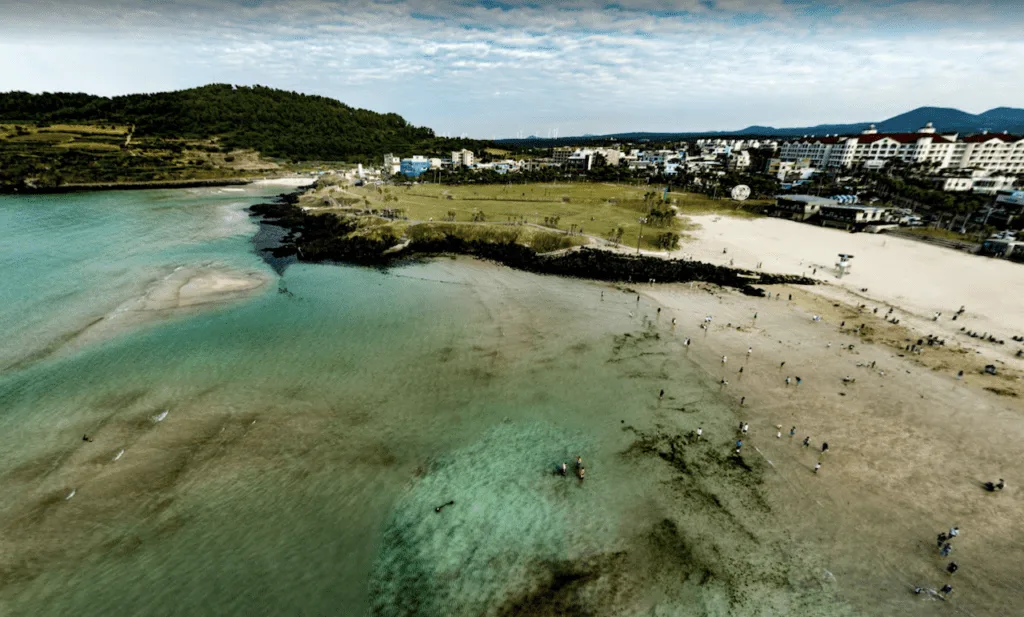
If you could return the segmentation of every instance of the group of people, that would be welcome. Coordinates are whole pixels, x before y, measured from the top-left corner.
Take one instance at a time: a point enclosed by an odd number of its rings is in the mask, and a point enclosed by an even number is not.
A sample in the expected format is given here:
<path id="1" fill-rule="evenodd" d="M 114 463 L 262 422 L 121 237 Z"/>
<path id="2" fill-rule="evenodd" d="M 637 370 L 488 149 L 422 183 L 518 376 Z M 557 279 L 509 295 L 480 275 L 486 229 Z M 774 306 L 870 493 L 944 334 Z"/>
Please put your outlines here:
<path id="1" fill-rule="evenodd" d="M 583 465 L 581 456 L 577 456 L 575 462 L 575 473 L 579 480 L 583 482 L 585 475 L 585 468 Z M 568 476 L 568 470 L 567 463 L 563 462 L 556 468 L 556 474 L 563 476 Z"/>

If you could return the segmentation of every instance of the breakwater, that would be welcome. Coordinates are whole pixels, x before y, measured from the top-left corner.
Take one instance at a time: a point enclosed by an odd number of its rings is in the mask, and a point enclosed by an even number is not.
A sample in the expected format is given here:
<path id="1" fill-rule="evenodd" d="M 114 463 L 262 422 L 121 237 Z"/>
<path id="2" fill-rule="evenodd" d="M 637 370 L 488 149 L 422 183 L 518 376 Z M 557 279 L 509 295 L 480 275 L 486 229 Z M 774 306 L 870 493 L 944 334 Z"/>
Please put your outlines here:
<path id="1" fill-rule="evenodd" d="M 283 227 L 286 231 L 279 246 L 267 251 L 276 259 L 293 256 L 302 261 L 315 262 L 334 261 L 376 266 L 388 266 L 414 257 L 444 254 L 470 255 L 529 272 L 614 282 L 687 282 L 696 281 L 747 289 L 752 283 L 813 285 L 817 282 L 808 277 L 754 272 L 695 261 L 631 255 L 596 249 L 584 248 L 551 254 L 538 253 L 531 248 L 515 242 L 490 242 L 465 239 L 452 234 L 416 236 L 406 242 L 390 227 L 379 227 L 374 234 L 355 233 L 360 227 L 357 217 L 346 219 L 331 215 L 312 215 L 296 206 L 298 194 L 281 195 L 280 203 L 260 204 L 249 208 L 252 216 L 260 216 L 263 223 Z"/>

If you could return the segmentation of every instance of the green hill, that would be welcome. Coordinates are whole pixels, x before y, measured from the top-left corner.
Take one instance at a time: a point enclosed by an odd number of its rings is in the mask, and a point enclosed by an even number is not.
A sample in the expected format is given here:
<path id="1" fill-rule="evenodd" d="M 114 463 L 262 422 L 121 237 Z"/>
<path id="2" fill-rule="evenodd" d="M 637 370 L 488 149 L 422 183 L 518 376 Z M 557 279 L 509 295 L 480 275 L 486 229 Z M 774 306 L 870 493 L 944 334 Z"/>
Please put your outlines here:
<path id="1" fill-rule="evenodd" d="M 382 154 L 442 154 L 465 147 L 476 151 L 491 145 L 488 141 L 440 139 L 428 128 L 413 126 L 396 113 L 385 114 L 354 108 L 332 99 L 257 86 L 246 87 L 216 84 L 182 91 L 107 97 L 76 93 L 0 93 L 0 183 L 9 185 L 32 175 L 45 185 L 60 182 L 106 182 L 207 177 L 219 170 L 226 175 L 236 175 L 215 153 L 252 152 L 288 162 L 313 161 L 378 162 Z M 117 134 L 100 137 L 96 132 L 81 127 L 103 127 Z M 56 131 L 57 126 L 74 128 Z"/>

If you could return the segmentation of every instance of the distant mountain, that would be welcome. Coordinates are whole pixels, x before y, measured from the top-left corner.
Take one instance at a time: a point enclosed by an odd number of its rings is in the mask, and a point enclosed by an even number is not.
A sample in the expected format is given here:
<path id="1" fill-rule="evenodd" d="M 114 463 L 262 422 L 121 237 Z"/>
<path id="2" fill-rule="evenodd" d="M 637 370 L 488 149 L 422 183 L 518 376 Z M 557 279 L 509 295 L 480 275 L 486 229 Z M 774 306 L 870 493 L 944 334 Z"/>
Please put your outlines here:
<path id="1" fill-rule="evenodd" d="M 590 142 L 625 141 L 668 141 L 701 137 L 755 136 L 764 137 L 799 137 L 804 135 L 857 134 L 873 123 L 879 132 L 915 132 L 930 121 L 940 133 L 974 134 L 985 131 L 994 132 L 1006 131 L 1016 135 L 1024 134 L 1024 109 L 1000 107 L 975 115 L 957 109 L 936 107 L 921 107 L 882 121 L 839 124 L 825 124 L 806 127 L 779 128 L 768 126 L 752 125 L 740 130 L 673 133 L 652 133 L 640 132 L 620 133 L 600 136 L 568 137 L 555 140 L 532 140 L 522 145 L 537 146 L 541 142 L 565 144 L 584 141 Z M 525 142 L 528 140 L 498 140 L 507 143 Z"/>

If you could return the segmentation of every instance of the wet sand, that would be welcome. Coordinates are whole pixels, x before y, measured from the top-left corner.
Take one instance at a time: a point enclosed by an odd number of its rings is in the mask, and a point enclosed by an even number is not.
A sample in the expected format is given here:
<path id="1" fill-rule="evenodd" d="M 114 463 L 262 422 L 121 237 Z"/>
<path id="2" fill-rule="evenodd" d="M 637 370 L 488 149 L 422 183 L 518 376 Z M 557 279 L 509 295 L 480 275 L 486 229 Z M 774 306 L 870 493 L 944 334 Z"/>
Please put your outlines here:
<path id="1" fill-rule="evenodd" d="M 105 315 L 95 319 L 81 330 L 67 337 L 63 344 L 47 354 L 72 352 L 86 345 L 109 339 L 131 330 L 168 319 L 184 317 L 199 311 L 240 301 L 264 290 L 271 280 L 269 273 L 258 270 L 245 271 L 214 265 L 179 266 L 170 273 L 148 283 L 143 293 L 124 302 Z"/>
<path id="2" fill-rule="evenodd" d="M 769 463 L 764 494 L 774 516 L 764 531 L 802 554 L 820 554 L 841 598 L 869 614 L 935 615 L 940 614 L 1009 615 L 1018 610 L 1024 598 L 1024 546 L 1015 531 L 1024 498 L 1013 488 L 995 495 L 982 490 L 981 482 L 1024 477 L 1024 462 L 1016 455 L 1024 438 L 1024 411 L 1019 378 L 1014 373 L 993 377 L 980 374 L 983 361 L 970 351 L 927 347 L 920 355 L 905 353 L 901 345 L 922 335 L 850 306 L 836 303 L 808 289 L 766 288 L 781 299 L 748 298 L 732 291 L 694 285 L 645 288 L 642 293 L 666 307 L 660 319 L 678 318 L 677 335 L 693 337 L 690 353 L 715 381 L 725 378 L 735 413 L 751 425 L 745 441 L 750 457 Z M 951 558 L 961 566 L 953 581 L 955 597 L 941 606 L 933 596 L 914 596 L 911 585 L 937 589 L 950 580 L 935 547 L 935 535 L 955 524 L 962 530 Z M 698 328 L 706 313 L 715 316 L 707 334 Z M 960 367 L 967 369 L 964 381 L 954 378 Z M 829 453 L 820 456 L 821 442 L 829 442 Z M 810 435 L 810 448 L 800 445 Z M 853 330 L 866 322 L 861 334 Z M 796 438 L 787 436 L 795 425 Z"/>

